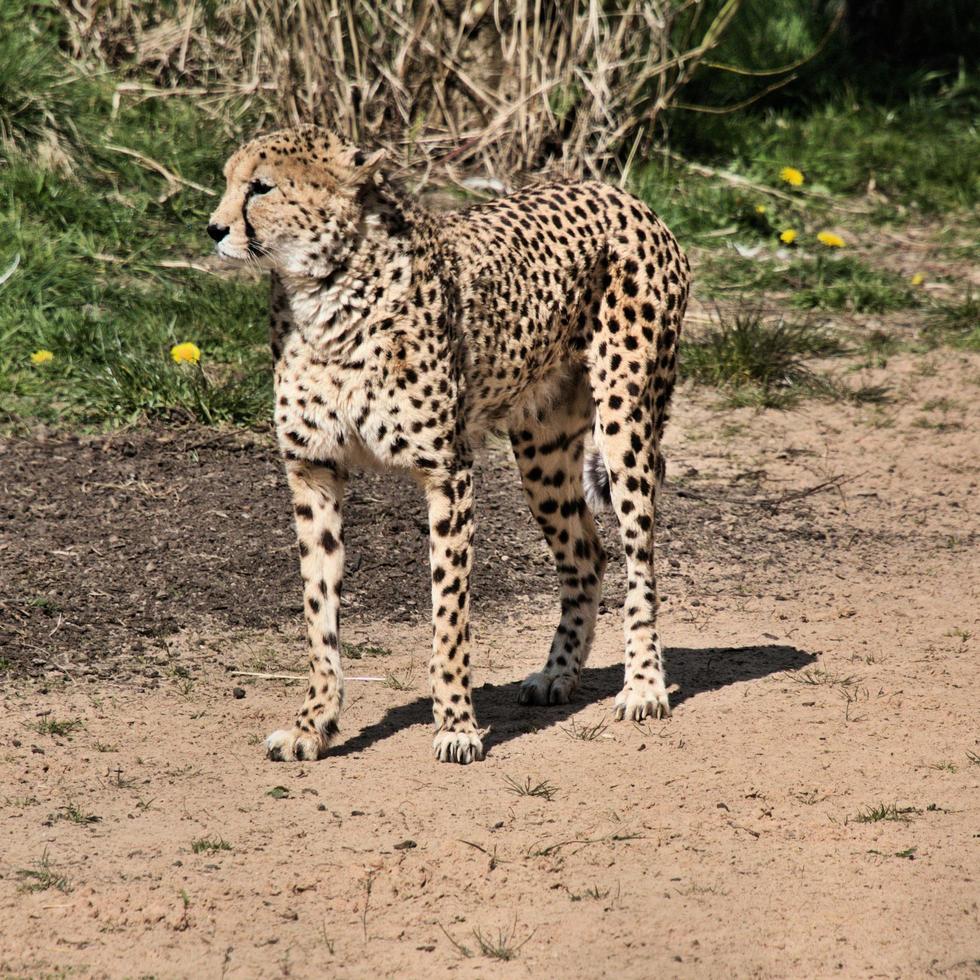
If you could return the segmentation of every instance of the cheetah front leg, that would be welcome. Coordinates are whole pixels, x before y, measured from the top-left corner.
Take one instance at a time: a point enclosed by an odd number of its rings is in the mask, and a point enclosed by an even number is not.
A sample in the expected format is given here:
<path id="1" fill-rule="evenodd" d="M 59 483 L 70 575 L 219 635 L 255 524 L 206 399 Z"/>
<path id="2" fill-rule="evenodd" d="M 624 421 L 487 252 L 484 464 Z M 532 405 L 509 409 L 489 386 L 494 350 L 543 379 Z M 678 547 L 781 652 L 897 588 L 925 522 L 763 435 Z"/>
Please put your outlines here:
<path id="1" fill-rule="evenodd" d="M 469 583 L 472 560 L 473 493 L 471 461 L 459 462 L 452 472 L 430 477 L 426 485 L 429 516 L 433 623 L 433 651 L 429 669 L 436 733 L 433 745 L 435 755 L 440 761 L 467 764 L 483 757 L 483 748 L 472 705 L 469 645 Z"/>
<path id="2" fill-rule="evenodd" d="M 292 729 L 273 732 L 266 740 L 267 755 L 275 761 L 315 760 L 323 757 L 337 732 L 344 692 L 340 660 L 339 611 L 344 555 L 342 536 L 342 502 L 344 483 L 336 467 L 293 461 L 287 464 L 287 478 L 292 491 L 304 589 L 304 604 L 309 655 L 309 683 L 304 702 Z"/>

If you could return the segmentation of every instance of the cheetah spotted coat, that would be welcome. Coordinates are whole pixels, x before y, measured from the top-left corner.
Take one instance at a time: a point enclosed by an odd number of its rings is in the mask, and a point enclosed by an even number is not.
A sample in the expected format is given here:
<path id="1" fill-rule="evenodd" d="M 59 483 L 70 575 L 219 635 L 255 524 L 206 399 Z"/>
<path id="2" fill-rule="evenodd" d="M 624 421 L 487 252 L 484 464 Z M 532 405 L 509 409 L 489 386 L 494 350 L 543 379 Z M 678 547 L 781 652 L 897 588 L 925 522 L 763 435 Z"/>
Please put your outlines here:
<path id="1" fill-rule="evenodd" d="M 551 182 L 451 214 L 434 214 L 408 203 L 381 173 L 381 153 L 368 155 L 323 129 L 304 127 L 257 138 L 236 152 L 225 167 L 227 189 L 207 228 L 221 256 L 231 261 L 258 262 L 272 270 L 271 341 L 275 363 L 276 425 L 294 501 L 309 648 L 309 687 L 293 727 L 269 735 L 266 751 L 277 760 L 321 758 L 337 733 L 344 692 L 340 658 L 339 615 L 343 561 L 342 500 L 348 473 L 360 467 L 379 467 L 411 474 L 425 492 L 429 511 L 433 636 L 430 677 L 438 759 L 466 763 L 483 756 L 471 688 L 469 630 L 474 448 L 487 430 L 508 431 L 530 508 L 554 554 L 561 590 L 561 617 L 543 668 L 524 680 L 519 699 L 524 704 L 564 704 L 574 693 L 591 646 L 606 559 L 583 490 L 586 435 L 592 432 L 621 532 L 629 577 L 625 606 L 625 682 L 614 704 L 617 718 L 639 719 L 670 713 L 657 615 L 654 557 L 655 489 L 665 470 L 660 447 L 675 375 L 677 348 L 689 287 L 689 265 L 671 233 L 648 207 L 620 189 L 590 181 Z"/>

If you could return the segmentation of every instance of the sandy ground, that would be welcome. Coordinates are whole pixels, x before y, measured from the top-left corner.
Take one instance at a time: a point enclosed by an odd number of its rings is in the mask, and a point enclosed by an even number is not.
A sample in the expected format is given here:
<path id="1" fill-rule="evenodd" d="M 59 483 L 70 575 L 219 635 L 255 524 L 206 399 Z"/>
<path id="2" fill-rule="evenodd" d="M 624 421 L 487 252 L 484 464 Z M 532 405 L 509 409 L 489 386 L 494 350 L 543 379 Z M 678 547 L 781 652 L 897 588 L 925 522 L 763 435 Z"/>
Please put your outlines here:
<path id="1" fill-rule="evenodd" d="M 280 608 L 271 622 L 189 621 L 149 639 L 124 668 L 113 640 L 100 660 L 89 629 L 74 656 L 57 619 L 31 622 L 34 656 L 3 680 L 0 731 L 0 976 L 268 977 L 272 976 L 859 977 L 980 976 L 980 717 L 976 671 L 980 608 L 977 403 L 980 357 L 944 351 L 890 362 L 891 401 L 878 407 L 811 402 L 792 412 L 716 411 L 710 395 L 680 391 L 670 437 L 674 496 L 667 494 L 661 582 L 669 675 L 680 687 L 672 720 L 639 726 L 611 722 L 611 700 L 620 684 L 620 623 L 615 575 L 579 700 L 558 709 L 519 708 L 518 682 L 544 659 L 555 617 L 554 590 L 493 584 L 513 574 L 503 560 L 484 567 L 475 630 L 476 708 L 491 730 L 486 761 L 461 769 L 431 759 L 424 606 L 375 619 L 364 602 L 347 622 L 347 641 L 371 644 L 349 672 L 386 681 L 350 681 L 341 740 L 332 755 L 316 765 L 265 762 L 260 739 L 290 718 L 303 690 L 298 683 L 233 672 L 295 673 L 302 660 L 298 616 Z M 66 734 L 50 734 L 50 722 L 78 723 Z"/>

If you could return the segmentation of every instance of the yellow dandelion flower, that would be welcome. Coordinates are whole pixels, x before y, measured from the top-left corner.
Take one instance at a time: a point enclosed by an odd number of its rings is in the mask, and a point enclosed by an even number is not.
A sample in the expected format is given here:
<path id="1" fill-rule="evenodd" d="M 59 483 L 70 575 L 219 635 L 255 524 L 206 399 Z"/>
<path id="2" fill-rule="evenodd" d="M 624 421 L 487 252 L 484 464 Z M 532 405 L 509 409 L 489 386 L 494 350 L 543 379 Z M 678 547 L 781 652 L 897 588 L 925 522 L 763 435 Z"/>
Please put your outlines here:
<path id="1" fill-rule="evenodd" d="M 832 232 L 823 231 L 817 234 L 818 241 L 825 246 L 829 248 L 841 248 L 845 246 L 845 242 L 843 238 Z"/>
<path id="2" fill-rule="evenodd" d="M 797 237 L 797 232 L 793 229 L 784 229 L 779 236 L 780 241 L 787 245 L 792 245 L 795 241 Z"/>
<path id="3" fill-rule="evenodd" d="M 171 356 L 174 362 L 178 364 L 185 363 L 197 364 L 201 356 L 201 351 L 194 343 L 186 342 L 173 346 L 171 350 Z"/>
<path id="4" fill-rule="evenodd" d="M 782 180 L 792 186 L 797 187 L 801 186 L 805 182 L 804 174 L 799 170 L 795 168 L 786 166 L 781 169 L 779 175 Z"/>
<path id="5" fill-rule="evenodd" d="M 757 204 L 755 207 L 755 212 L 760 215 L 764 215 L 766 212 L 766 206 L 762 204 Z"/>
<path id="6" fill-rule="evenodd" d="M 921 272 L 916 272 L 918 273 L 913 274 L 910 280 L 912 286 L 918 287 L 923 285 L 925 278 Z"/>
<path id="7" fill-rule="evenodd" d="M 53 352 L 46 350 L 39 350 L 31 354 L 30 359 L 34 365 L 41 365 L 51 362 L 54 358 Z"/>

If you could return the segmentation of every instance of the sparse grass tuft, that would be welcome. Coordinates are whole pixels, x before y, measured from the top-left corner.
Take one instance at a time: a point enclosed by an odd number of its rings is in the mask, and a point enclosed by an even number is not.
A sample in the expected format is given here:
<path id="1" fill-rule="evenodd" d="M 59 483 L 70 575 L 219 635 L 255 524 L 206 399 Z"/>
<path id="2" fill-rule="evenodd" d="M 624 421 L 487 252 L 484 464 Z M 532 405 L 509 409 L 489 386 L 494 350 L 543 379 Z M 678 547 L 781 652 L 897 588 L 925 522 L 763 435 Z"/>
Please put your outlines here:
<path id="1" fill-rule="evenodd" d="M 222 851 L 232 851 L 232 845 L 220 836 L 215 837 L 209 836 L 194 840 L 191 844 L 191 848 L 194 854 L 206 853 L 211 854 Z"/>
<path id="2" fill-rule="evenodd" d="M 597 884 L 594 884 L 581 893 L 570 893 L 570 901 L 577 902 L 581 901 L 585 898 L 589 898 L 598 901 L 604 901 L 610 894 L 612 889 L 600 889 Z"/>
<path id="3" fill-rule="evenodd" d="M 926 340 L 931 343 L 944 343 L 971 350 L 980 350 L 980 298 L 970 289 L 961 299 L 936 305 L 929 315 L 925 331 Z"/>
<path id="4" fill-rule="evenodd" d="M 901 350 L 902 344 L 894 332 L 881 329 L 874 329 L 862 338 L 859 348 L 859 352 L 865 355 L 865 363 L 867 367 L 885 368 L 889 359 Z"/>
<path id="5" fill-rule="evenodd" d="M 67 876 L 54 869 L 50 862 L 47 849 L 45 849 L 42 857 L 34 862 L 32 867 L 28 869 L 20 869 L 16 874 L 22 880 L 21 891 L 38 892 L 47 890 L 53 887 L 65 894 L 71 893 L 72 887 L 71 883 Z"/>
<path id="6" fill-rule="evenodd" d="M 914 807 L 899 807 L 895 804 L 879 804 L 874 806 L 870 806 L 855 816 L 856 823 L 870 823 L 884 821 L 909 822 L 912 816 L 922 812 Z"/>
<path id="7" fill-rule="evenodd" d="M 56 813 L 49 815 L 48 819 L 52 821 L 66 820 L 73 823 L 84 826 L 90 825 L 101 821 L 101 817 L 94 814 L 86 814 L 76 803 L 70 803 L 61 807 Z"/>
<path id="8" fill-rule="evenodd" d="M 389 689 L 399 691 L 411 690 L 414 685 L 414 677 L 415 671 L 414 666 L 410 666 L 407 670 L 401 673 L 397 673 L 390 671 L 386 673 L 383 686 Z"/>
<path id="9" fill-rule="evenodd" d="M 59 737 L 66 737 L 84 726 L 81 719 L 72 719 L 61 721 L 50 718 L 46 718 L 40 720 L 33 725 L 33 729 L 39 733 Z"/>
<path id="10" fill-rule="evenodd" d="M 573 717 L 568 727 L 561 727 L 560 730 L 569 737 L 575 739 L 583 741 L 593 741 L 602 737 L 609 725 L 608 721 L 601 719 L 597 723 L 579 725 Z"/>
<path id="11" fill-rule="evenodd" d="M 852 676 L 833 673 L 823 668 L 808 668 L 790 674 L 789 679 L 802 685 L 815 686 L 827 686 L 846 687 L 855 683 L 856 679 Z"/>
<path id="12" fill-rule="evenodd" d="M 825 332 L 807 323 L 791 323 L 782 318 L 768 319 L 758 310 L 742 310 L 729 317 L 720 313 L 717 321 L 682 346 L 680 371 L 698 382 L 726 389 L 734 403 L 757 404 L 769 407 L 785 407 L 803 394 L 827 393 L 833 386 L 808 366 L 807 360 L 842 353 L 842 346 Z"/>
<path id="13" fill-rule="evenodd" d="M 472 931 L 479 947 L 481 954 L 489 958 L 505 961 L 513 960 L 521 949 L 534 935 L 535 929 L 522 941 L 515 944 L 517 926 L 516 922 L 508 929 L 504 928 L 498 929 L 494 935 L 486 934 L 477 928 Z"/>
<path id="14" fill-rule="evenodd" d="M 533 782 L 529 775 L 522 783 L 510 776 L 505 776 L 504 780 L 507 785 L 508 791 L 520 796 L 525 796 L 543 798 L 549 801 L 553 800 L 558 791 L 557 787 L 547 781 Z"/>
<path id="15" fill-rule="evenodd" d="M 359 643 L 350 643 L 342 641 L 341 646 L 343 655 L 349 659 L 358 660 L 368 657 L 385 656 L 389 656 L 393 653 L 389 648 L 364 641 Z"/>

